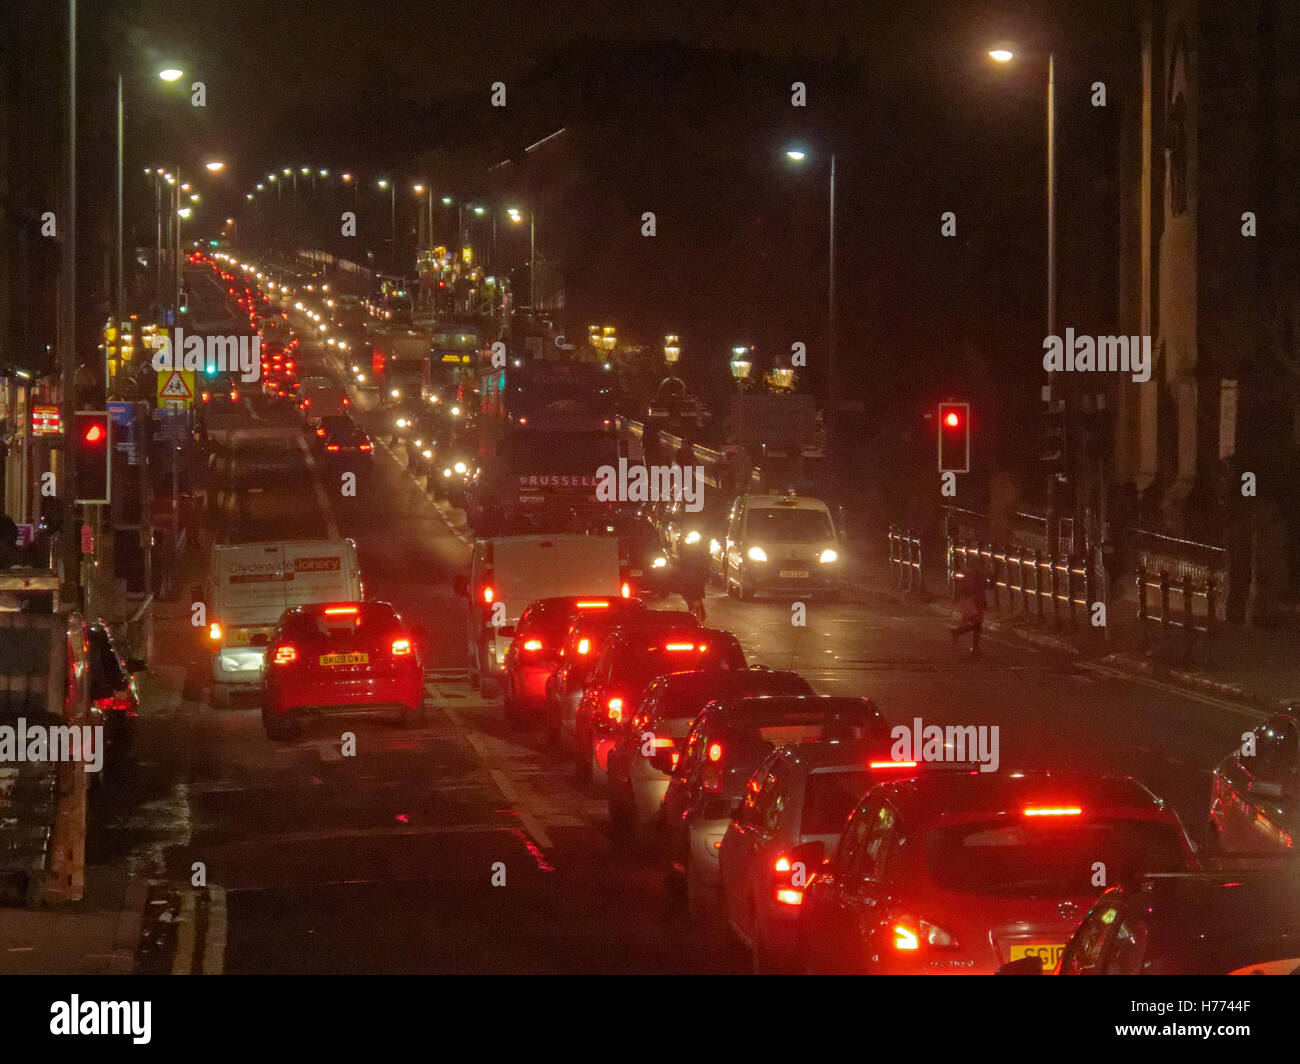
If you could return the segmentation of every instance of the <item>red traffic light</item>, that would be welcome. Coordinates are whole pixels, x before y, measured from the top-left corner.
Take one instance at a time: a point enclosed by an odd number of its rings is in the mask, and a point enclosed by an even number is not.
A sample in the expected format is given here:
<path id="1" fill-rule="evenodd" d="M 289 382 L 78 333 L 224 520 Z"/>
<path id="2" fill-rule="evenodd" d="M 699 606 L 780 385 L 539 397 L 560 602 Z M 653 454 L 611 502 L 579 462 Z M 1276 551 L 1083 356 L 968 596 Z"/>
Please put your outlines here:
<path id="1" fill-rule="evenodd" d="M 939 403 L 938 466 L 939 472 L 955 472 L 966 473 L 970 471 L 970 443 L 969 404 L 964 402 Z"/>
<path id="2" fill-rule="evenodd" d="M 950 410 L 944 418 L 944 423 L 951 428 L 955 428 L 959 426 L 960 422 L 960 418 L 956 411 Z"/>
<path id="3" fill-rule="evenodd" d="M 84 438 L 89 443 L 97 443 L 104 438 L 104 432 L 99 424 L 91 424 L 86 432 Z"/>

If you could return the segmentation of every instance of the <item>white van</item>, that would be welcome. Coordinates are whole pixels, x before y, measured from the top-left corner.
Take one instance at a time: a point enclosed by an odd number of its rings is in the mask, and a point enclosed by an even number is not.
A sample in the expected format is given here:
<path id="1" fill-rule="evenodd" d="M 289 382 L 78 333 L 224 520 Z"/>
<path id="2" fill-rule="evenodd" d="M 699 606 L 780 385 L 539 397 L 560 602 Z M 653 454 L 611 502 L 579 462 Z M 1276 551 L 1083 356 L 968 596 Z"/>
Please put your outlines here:
<path id="1" fill-rule="evenodd" d="M 722 573 L 728 593 L 748 600 L 761 591 L 800 596 L 815 592 L 829 602 L 838 596 L 842 572 L 842 540 L 828 507 L 819 499 L 787 493 L 779 495 L 742 495 L 733 502 L 721 551 Z"/>
<path id="2" fill-rule="evenodd" d="M 561 535 L 537 535 L 480 539 L 475 544 L 468 583 L 462 575 L 456 578 L 457 592 L 470 598 L 467 632 L 469 683 L 478 685 L 484 697 L 494 697 L 499 687 L 502 665 L 519 617 L 530 603 L 542 598 L 586 595 L 611 596 L 628 593 L 620 562 L 619 539 L 613 536 Z"/>
<path id="3" fill-rule="evenodd" d="M 210 574 L 204 597 L 207 606 L 208 642 L 212 653 L 213 705 L 227 705 L 232 690 L 259 685 L 267 640 L 286 608 L 310 603 L 362 601 L 363 589 L 354 541 L 347 539 L 265 542 L 213 547 Z"/>

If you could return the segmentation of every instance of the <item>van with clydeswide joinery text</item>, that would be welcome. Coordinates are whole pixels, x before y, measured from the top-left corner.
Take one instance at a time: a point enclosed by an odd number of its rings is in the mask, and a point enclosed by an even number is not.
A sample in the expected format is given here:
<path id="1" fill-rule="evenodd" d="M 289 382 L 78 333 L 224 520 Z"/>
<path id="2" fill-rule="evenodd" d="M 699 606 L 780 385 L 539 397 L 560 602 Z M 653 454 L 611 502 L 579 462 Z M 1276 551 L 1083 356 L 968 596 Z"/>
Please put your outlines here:
<path id="1" fill-rule="evenodd" d="M 212 704 L 224 705 L 236 689 L 253 690 L 260 683 L 266 645 L 282 614 L 291 607 L 322 602 L 360 602 L 364 594 L 355 545 L 351 539 L 247 543 L 213 547 L 209 579 L 202 600 L 206 604 L 207 642 L 212 654 Z"/>
<path id="2" fill-rule="evenodd" d="M 467 642 L 470 685 L 478 684 L 484 697 L 494 697 L 499 689 L 505 655 L 515 633 L 515 626 L 527 606 L 540 599 L 588 595 L 629 597 L 630 591 L 621 568 L 618 538 L 611 536 L 563 534 L 502 537 L 476 540 L 468 581 L 463 575 L 456 578 L 457 592 L 469 598 Z"/>

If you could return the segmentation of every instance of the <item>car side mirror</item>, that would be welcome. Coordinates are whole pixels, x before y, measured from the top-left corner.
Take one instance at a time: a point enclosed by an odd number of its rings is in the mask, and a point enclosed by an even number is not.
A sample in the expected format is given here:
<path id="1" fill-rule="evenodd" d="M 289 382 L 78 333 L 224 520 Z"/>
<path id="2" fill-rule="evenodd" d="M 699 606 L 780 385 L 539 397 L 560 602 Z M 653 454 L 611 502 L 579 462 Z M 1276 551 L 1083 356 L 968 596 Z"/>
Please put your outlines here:
<path id="1" fill-rule="evenodd" d="M 1009 962 L 996 969 L 995 975 L 1039 975 L 1043 974 L 1041 957 L 1036 955 L 1028 955 L 1013 961 Z"/>
<path id="2" fill-rule="evenodd" d="M 461 574 L 457 574 L 454 578 L 453 584 L 454 592 L 457 596 L 469 598 L 469 590 L 468 581 L 465 576 Z"/>

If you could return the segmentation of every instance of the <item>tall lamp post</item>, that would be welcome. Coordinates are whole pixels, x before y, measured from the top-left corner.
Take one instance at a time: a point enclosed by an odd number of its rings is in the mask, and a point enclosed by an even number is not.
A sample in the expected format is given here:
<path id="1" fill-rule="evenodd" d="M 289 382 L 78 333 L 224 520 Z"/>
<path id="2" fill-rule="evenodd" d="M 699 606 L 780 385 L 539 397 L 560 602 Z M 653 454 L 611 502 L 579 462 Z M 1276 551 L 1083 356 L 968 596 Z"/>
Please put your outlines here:
<path id="1" fill-rule="evenodd" d="M 732 350 L 729 366 L 731 374 L 737 383 L 738 393 L 743 394 L 749 381 L 753 366 L 752 355 L 754 349 L 752 345 L 735 345 Z"/>
<path id="2" fill-rule="evenodd" d="M 387 179 L 379 179 L 376 186 L 381 190 L 390 190 L 390 242 L 392 246 L 391 253 L 394 261 L 397 257 L 395 234 L 395 184 Z"/>
<path id="3" fill-rule="evenodd" d="M 828 293 L 826 326 L 827 360 L 825 389 L 827 444 L 827 452 L 832 490 L 838 489 L 838 465 L 836 445 L 838 390 L 835 324 L 836 284 L 835 217 L 836 195 L 836 157 L 833 151 L 829 159 L 828 232 Z M 808 158 L 808 152 L 799 146 L 786 149 L 786 157 L 793 162 L 801 163 Z"/>
<path id="4" fill-rule="evenodd" d="M 1056 336 L 1057 273 L 1056 260 L 1056 152 L 1055 69 L 1054 52 L 1049 50 L 1047 58 L 1046 109 L 1046 160 L 1047 260 L 1047 335 Z M 1059 508 L 1057 475 L 1053 472 L 1048 482 L 1048 513 L 1047 517 L 1049 549 L 1054 554 L 1059 546 Z M 1065 404 L 1065 394 L 1057 395 L 1055 374 L 1049 370 L 1043 398 L 1050 404 L 1058 400 Z M 988 51 L 989 57 L 998 64 L 1009 64 L 1017 57 L 1009 47 L 999 46 Z"/>
<path id="5" fill-rule="evenodd" d="M 530 235 L 529 278 L 530 312 L 535 316 L 537 311 L 536 302 L 535 267 L 535 217 L 533 209 L 529 208 L 529 229 Z M 519 224 L 523 220 L 519 208 L 508 208 L 508 213 L 514 223 Z"/>

